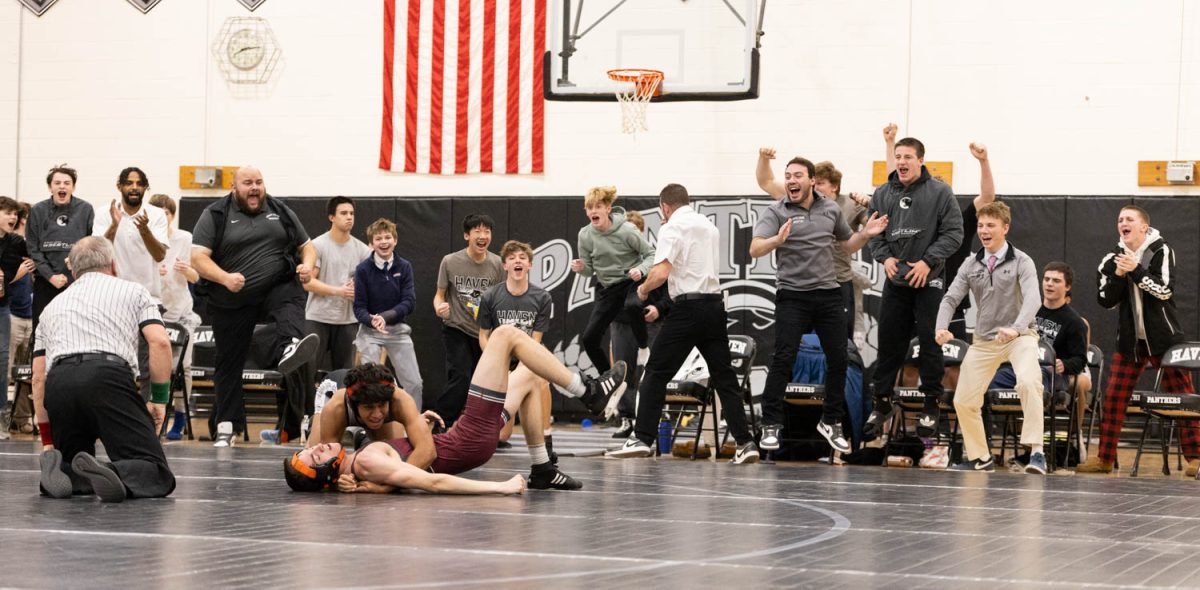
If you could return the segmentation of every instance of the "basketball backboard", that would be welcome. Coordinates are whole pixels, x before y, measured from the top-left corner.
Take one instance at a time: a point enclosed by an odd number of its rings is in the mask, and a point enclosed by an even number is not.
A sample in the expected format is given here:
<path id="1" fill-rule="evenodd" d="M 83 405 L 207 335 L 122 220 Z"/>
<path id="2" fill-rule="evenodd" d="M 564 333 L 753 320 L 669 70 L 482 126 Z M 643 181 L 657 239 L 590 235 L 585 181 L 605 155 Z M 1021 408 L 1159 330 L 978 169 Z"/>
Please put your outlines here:
<path id="1" fill-rule="evenodd" d="M 612 101 L 619 83 L 608 79 L 607 70 L 622 68 L 658 69 L 665 74 L 660 93 L 652 102 L 740 100 L 758 98 L 758 41 L 764 0 L 548 0 L 550 9 L 548 24 L 549 48 L 543 62 L 545 98 L 549 100 Z"/>

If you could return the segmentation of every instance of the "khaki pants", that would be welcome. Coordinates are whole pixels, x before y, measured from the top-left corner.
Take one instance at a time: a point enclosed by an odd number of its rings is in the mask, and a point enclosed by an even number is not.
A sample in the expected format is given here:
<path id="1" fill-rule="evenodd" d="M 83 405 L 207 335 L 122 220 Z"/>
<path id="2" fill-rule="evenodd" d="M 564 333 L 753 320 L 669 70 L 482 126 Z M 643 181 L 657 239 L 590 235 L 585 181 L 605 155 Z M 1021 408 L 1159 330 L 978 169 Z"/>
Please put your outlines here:
<path id="1" fill-rule="evenodd" d="M 961 365 L 959 378 L 954 398 L 954 404 L 963 435 L 967 460 L 981 459 L 989 455 L 988 439 L 983 425 L 981 409 L 987 388 L 1000 365 L 1007 361 L 1012 365 L 1016 378 L 1016 389 L 1020 397 L 1024 416 L 1020 443 L 1027 445 L 1040 445 L 1043 441 L 1043 387 L 1039 361 L 1038 338 L 1034 332 L 1030 331 L 1004 345 L 993 340 L 987 341 L 976 340 L 970 347 Z"/>

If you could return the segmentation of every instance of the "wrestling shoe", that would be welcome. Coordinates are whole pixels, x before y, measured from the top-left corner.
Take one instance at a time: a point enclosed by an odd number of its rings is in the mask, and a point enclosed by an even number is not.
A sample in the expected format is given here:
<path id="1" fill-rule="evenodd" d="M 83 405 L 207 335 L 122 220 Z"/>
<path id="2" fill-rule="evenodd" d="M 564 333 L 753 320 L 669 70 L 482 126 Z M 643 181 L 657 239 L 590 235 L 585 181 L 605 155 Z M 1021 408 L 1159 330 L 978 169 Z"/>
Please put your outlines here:
<path id="1" fill-rule="evenodd" d="M 780 434 L 782 429 L 782 425 L 773 424 L 763 425 L 758 447 L 766 451 L 773 451 L 780 449 Z"/>
<path id="2" fill-rule="evenodd" d="M 582 483 L 565 474 L 550 463 L 533 465 L 528 481 L 528 488 L 533 489 L 540 489 L 577 490 L 583 487 Z"/>
<path id="3" fill-rule="evenodd" d="M 624 361 L 617 361 L 610 370 L 602 374 L 597 378 L 584 380 L 586 391 L 580 399 L 595 416 L 604 415 L 609 407 L 615 412 L 616 405 L 626 388 L 625 379 L 628 367 Z"/>
<path id="4" fill-rule="evenodd" d="M 58 449 L 50 449 L 43 452 L 40 457 L 40 486 L 43 493 L 53 498 L 64 499 L 72 496 L 72 483 L 66 473 L 61 470 L 62 456 Z"/>
<path id="5" fill-rule="evenodd" d="M 634 428 L 634 421 L 626 416 L 620 419 L 617 431 L 612 436 L 613 439 L 625 439 L 632 435 Z"/>
<path id="6" fill-rule="evenodd" d="M 1047 472 L 1047 463 L 1044 453 L 1040 452 L 1034 452 L 1036 453 L 1031 453 L 1028 464 L 1024 468 L 1025 473 L 1030 474 L 1045 475 Z"/>
<path id="7" fill-rule="evenodd" d="M 214 438 L 213 447 L 222 448 L 232 447 L 236 438 L 233 428 L 232 422 L 226 421 L 218 423 L 216 436 Z"/>
<path id="8" fill-rule="evenodd" d="M 654 451 L 647 443 L 643 442 L 635 436 L 630 436 L 621 447 L 606 452 L 606 456 L 610 457 L 619 458 L 649 457 L 653 455 Z"/>
<path id="9" fill-rule="evenodd" d="M 938 427 L 940 416 L 940 407 L 936 396 L 927 395 L 925 399 L 924 406 L 917 422 L 917 436 L 923 438 L 930 438 L 935 435 Z"/>
<path id="10" fill-rule="evenodd" d="M 750 441 L 738 446 L 730 463 L 737 464 L 751 464 L 758 463 L 760 458 L 758 447 L 754 441 Z"/>
<path id="11" fill-rule="evenodd" d="M 98 462 L 96 458 L 90 454 L 82 452 L 76 455 L 72 461 L 72 467 L 75 473 L 87 479 L 91 484 L 95 494 L 102 502 L 115 503 L 122 502 L 126 497 L 126 489 L 116 472 L 112 469 Z"/>
<path id="12" fill-rule="evenodd" d="M 876 399 L 874 409 L 869 416 L 863 428 L 863 441 L 870 441 L 879 437 L 883 432 L 884 424 L 894 411 L 894 408 L 890 401 Z"/>
<path id="13" fill-rule="evenodd" d="M 315 334 L 309 334 L 300 340 L 295 339 L 284 350 L 278 364 L 278 370 L 281 374 L 286 375 L 293 373 L 315 357 L 320 346 L 320 338 Z"/>
<path id="14" fill-rule="evenodd" d="M 851 448 L 843 433 L 843 427 L 840 421 L 833 424 L 827 424 L 823 420 L 818 422 L 816 429 L 828 442 L 833 449 L 844 454 L 850 452 Z"/>
<path id="15" fill-rule="evenodd" d="M 947 468 L 947 470 L 954 471 L 967 471 L 994 472 L 994 458 L 990 455 L 982 459 L 976 459 L 953 465 Z"/>

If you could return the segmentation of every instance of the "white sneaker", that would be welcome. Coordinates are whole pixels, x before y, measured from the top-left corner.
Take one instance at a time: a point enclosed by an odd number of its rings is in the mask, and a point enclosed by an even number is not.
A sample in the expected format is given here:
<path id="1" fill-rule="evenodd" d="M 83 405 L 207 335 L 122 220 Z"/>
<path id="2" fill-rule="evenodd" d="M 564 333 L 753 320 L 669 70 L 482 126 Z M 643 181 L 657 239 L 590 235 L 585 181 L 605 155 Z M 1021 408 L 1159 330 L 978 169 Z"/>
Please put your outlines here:
<path id="1" fill-rule="evenodd" d="M 751 464 L 759 462 L 760 458 L 759 451 L 754 441 L 750 441 L 739 446 L 730 462 L 734 464 Z"/>
<path id="2" fill-rule="evenodd" d="M 644 367 L 649 359 L 650 351 L 648 347 L 642 347 L 644 348 L 639 348 L 637 356 L 636 365 L 639 366 Z"/>
<path id="3" fill-rule="evenodd" d="M 217 424 L 217 433 L 214 439 L 213 446 L 219 448 L 233 447 L 235 439 L 232 422 L 224 421 Z"/>
<path id="4" fill-rule="evenodd" d="M 653 451 L 650 447 L 635 436 L 630 436 L 621 447 L 606 452 L 606 456 L 610 457 L 619 458 L 649 457 L 653 455 Z"/>

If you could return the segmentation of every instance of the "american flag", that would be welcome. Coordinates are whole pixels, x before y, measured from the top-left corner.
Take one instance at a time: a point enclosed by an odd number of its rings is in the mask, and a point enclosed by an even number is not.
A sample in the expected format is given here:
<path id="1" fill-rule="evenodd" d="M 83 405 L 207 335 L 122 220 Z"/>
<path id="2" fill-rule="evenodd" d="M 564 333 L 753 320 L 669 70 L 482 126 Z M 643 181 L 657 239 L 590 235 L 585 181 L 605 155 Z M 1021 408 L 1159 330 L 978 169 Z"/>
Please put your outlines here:
<path id="1" fill-rule="evenodd" d="M 379 167 L 386 170 L 436 174 L 498 173 L 515 174 L 543 173 L 544 105 L 541 60 L 546 48 L 546 0 L 384 0 L 384 24 L 383 113 Z"/>

